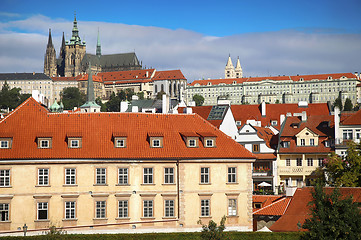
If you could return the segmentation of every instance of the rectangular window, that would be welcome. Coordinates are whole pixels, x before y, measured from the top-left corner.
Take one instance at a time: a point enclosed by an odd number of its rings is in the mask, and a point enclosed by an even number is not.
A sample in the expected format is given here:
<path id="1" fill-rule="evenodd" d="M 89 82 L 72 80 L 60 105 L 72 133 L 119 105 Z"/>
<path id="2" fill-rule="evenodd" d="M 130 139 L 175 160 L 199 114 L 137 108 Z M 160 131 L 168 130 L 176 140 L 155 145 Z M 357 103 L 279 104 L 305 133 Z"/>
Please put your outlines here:
<path id="1" fill-rule="evenodd" d="M 75 185 L 76 183 L 76 169 L 74 168 L 66 168 L 65 171 L 65 184 L 68 185 Z"/>
<path id="2" fill-rule="evenodd" d="M 174 211 L 174 200 L 165 200 L 165 217 L 173 217 L 175 216 Z"/>
<path id="3" fill-rule="evenodd" d="M 40 140 L 40 148 L 49 148 L 50 147 L 49 140 Z"/>
<path id="4" fill-rule="evenodd" d="M 286 166 L 291 166 L 291 160 L 290 159 L 286 159 Z"/>
<path id="5" fill-rule="evenodd" d="M 49 183 L 49 169 L 38 169 L 38 185 L 42 186 L 44 185 L 48 185 Z"/>
<path id="6" fill-rule="evenodd" d="M 153 217 L 153 200 L 144 200 L 143 203 L 143 217 Z"/>
<path id="7" fill-rule="evenodd" d="M 96 168 L 96 184 L 105 185 L 106 183 L 106 168 Z"/>
<path id="8" fill-rule="evenodd" d="M 0 141 L 0 148 L 9 148 L 9 141 L 7 140 L 4 140 Z"/>
<path id="9" fill-rule="evenodd" d="M 314 139 L 310 139 L 310 145 L 313 146 L 315 145 Z"/>
<path id="10" fill-rule="evenodd" d="M 237 203 L 236 199 L 228 199 L 228 216 L 236 216 L 237 214 L 237 210 L 236 201 Z"/>
<path id="11" fill-rule="evenodd" d="M 0 203 L 0 222 L 9 221 L 9 204 L 7 203 Z"/>
<path id="12" fill-rule="evenodd" d="M 173 184 L 174 182 L 174 168 L 164 168 L 164 183 L 169 184 Z"/>
<path id="13" fill-rule="evenodd" d="M 76 206 L 74 201 L 68 201 L 70 202 L 65 202 L 65 219 L 75 219 L 76 208 L 74 207 Z"/>
<path id="14" fill-rule="evenodd" d="M 361 137 L 361 130 L 359 129 L 357 129 L 356 132 L 356 139 L 360 139 Z"/>
<path id="15" fill-rule="evenodd" d="M 318 166 L 322 167 L 323 165 L 324 167 L 323 160 L 325 159 L 321 158 L 318 158 Z"/>
<path id="16" fill-rule="evenodd" d="M 128 168 L 118 168 L 118 184 L 121 185 L 128 185 Z"/>
<path id="17" fill-rule="evenodd" d="M 282 143 L 284 148 L 289 148 L 290 144 L 290 142 L 289 141 L 285 141 L 283 142 Z"/>
<path id="18" fill-rule="evenodd" d="M 300 158 L 296 158 L 296 166 L 302 166 L 302 159 Z"/>
<path id="19" fill-rule="evenodd" d="M 119 200 L 118 203 L 118 217 L 121 218 L 127 218 L 128 216 L 128 200 Z"/>
<path id="20" fill-rule="evenodd" d="M 70 146 L 72 147 L 70 148 L 79 148 L 79 140 L 71 140 Z"/>
<path id="21" fill-rule="evenodd" d="M 159 139 L 155 139 L 151 142 L 153 143 L 152 146 L 155 147 L 160 147 L 161 145 L 160 144 L 160 140 Z"/>
<path id="22" fill-rule="evenodd" d="M 48 218 L 48 203 L 46 202 L 38 202 L 37 205 L 38 206 L 37 210 L 38 214 L 38 218 L 36 219 L 41 220 L 47 220 Z"/>
<path id="23" fill-rule="evenodd" d="M 189 147 L 196 147 L 196 140 L 194 139 L 190 139 L 189 142 Z"/>
<path id="24" fill-rule="evenodd" d="M 343 139 L 350 140 L 354 139 L 353 138 L 353 130 L 351 129 L 345 129 L 347 130 L 343 130 Z"/>
<path id="25" fill-rule="evenodd" d="M 257 144 L 253 144 L 253 152 L 259 152 L 259 145 Z"/>
<path id="26" fill-rule="evenodd" d="M 208 199 L 203 199 L 205 200 L 201 200 L 201 216 L 210 216 L 210 200 Z"/>
<path id="27" fill-rule="evenodd" d="M 307 166 L 313 166 L 313 158 L 307 158 Z"/>
<path id="28" fill-rule="evenodd" d="M 207 139 L 206 142 L 206 147 L 213 147 L 213 140 L 211 139 Z"/>
<path id="29" fill-rule="evenodd" d="M 234 183 L 238 182 L 235 180 L 237 180 L 236 177 L 236 169 L 238 168 L 234 167 L 229 167 L 228 170 L 228 183 Z"/>
<path id="30" fill-rule="evenodd" d="M 300 139 L 300 144 L 301 146 L 305 146 L 305 139 Z"/>
<path id="31" fill-rule="evenodd" d="M 96 201 L 96 211 L 95 218 L 106 218 L 106 201 Z"/>
<path id="32" fill-rule="evenodd" d="M 153 168 L 143 168 L 143 183 L 146 184 L 153 184 Z"/>
<path id="33" fill-rule="evenodd" d="M 2 169 L 4 170 L 0 170 L 0 187 L 9 187 L 10 185 L 10 170 L 8 169 Z"/>
<path id="34" fill-rule="evenodd" d="M 125 146 L 125 140 L 123 139 L 120 139 L 116 140 L 116 147 L 119 148 L 124 148 Z"/>
<path id="35" fill-rule="evenodd" d="M 207 167 L 203 167 L 205 168 L 201 168 L 201 175 L 200 181 L 203 185 L 204 184 L 211 182 L 209 180 L 209 168 Z"/>

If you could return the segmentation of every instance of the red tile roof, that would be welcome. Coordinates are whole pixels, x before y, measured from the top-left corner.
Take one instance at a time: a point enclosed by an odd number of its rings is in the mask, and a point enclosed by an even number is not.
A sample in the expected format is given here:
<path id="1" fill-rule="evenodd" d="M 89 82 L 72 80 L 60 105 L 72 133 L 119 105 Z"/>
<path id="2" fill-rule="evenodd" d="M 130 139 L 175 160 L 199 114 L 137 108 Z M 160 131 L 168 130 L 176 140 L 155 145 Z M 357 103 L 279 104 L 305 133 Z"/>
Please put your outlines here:
<path id="1" fill-rule="evenodd" d="M 282 216 L 285 212 L 292 198 L 291 197 L 277 196 L 270 196 L 264 195 L 264 199 L 255 197 L 254 195 L 253 200 L 253 202 L 260 202 L 260 200 L 264 200 L 262 206 L 262 208 L 258 209 L 253 209 L 253 214 L 255 215 Z"/>
<path id="2" fill-rule="evenodd" d="M 299 107 L 298 104 L 266 104 L 266 116 L 262 117 L 261 109 L 261 105 L 232 105 L 231 107 L 232 111 L 235 121 L 241 121 L 243 126 L 248 120 L 252 120 L 261 121 L 261 126 L 270 126 L 272 120 L 277 120 L 277 125 L 273 126 L 279 130 L 280 128 L 280 114 L 286 115 L 288 113 L 301 113 L 305 110 L 308 116 L 313 115 L 329 115 L 329 109 L 327 103 L 313 103 L 308 105 L 308 107 Z"/>
<path id="3" fill-rule="evenodd" d="M 361 110 L 358 111 L 350 116 L 343 120 L 341 124 L 344 125 L 361 125 Z"/>
<path id="4" fill-rule="evenodd" d="M 330 74 L 321 74 L 309 75 L 287 76 L 258 77 L 242 78 L 226 79 L 222 79 L 200 80 L 196 80 L 194 81 L 189 85 L 193 86 L 196 84 L 203 85 L 203 86 L 208 84 L 209 82 L 213 85 L 217 85 L 222 83 L 227 84 L 233 84 L 234 81 L 238 84 L 240 84 L 246 82 L 257 82 L 267 80 L 279 81 L 283 80 L 284 82 L 285 80 L 300 81 L 302 77 L 304 81 L 308 81 L 317 79 L 320 80 L 325 80 L 329 78 L 327 77 L 331 77 L 334 79 L 338 79 L 344 76 L 348 78 L 352 78 L 353 79 L 357 77 L 352 73 L 332 73 Z"/>
<path id="5" fill-rule="evenodd" d="M 29 98 L 9 115 L 0 121 L 0 132 L 13 138 L 12 149 L 0 149 L 0 159 L 255 159 L 254 155 L 232 139 L 210 124 L 196 114 L 158 114 L 136 113 L 51 113 L 32 98 Z M 197 148 L 187 148 L 179 132 L 187 132 L 210 133 L 216 136 L 216 148 L 205 148 L 202 144 Z M 35 141 L 37 134 L 48 133 L 52 134 L 52 149 L 39 149 Z M 163 148 L 150 148 L 147 135 L 154 132 L 163 134 Z M 127 136 L 127 148 L 115 148 L 112 139 L 113 133 L 124 132 Z M 82 136 L 82 147 L 78 149 L 69 149 L 66 141 L 68 134 L 74 134 Z"/>
<path id="6" fill-rule="evenodd" d="M 92 80 L 95 82 L 103 82 L 102 78 L 101 77 L 96 75 L 92 75 Z M 84 74 L 86 75 L 78 75 L 82 77 L 77 80 L 79 81 L 88 81 L 88 74 Z"/>
<path id="7" fill-rule="evenodd" d="M 310 206 L 308 206 L 308 202 L 312 201 L 312 197 L 311 192 L 312 188 L 308 187 L 306 188 L 298 188 L 295 193 L 291 201 L 289 206 L 283 216 L 270 227 L 270 230 L 276 232 L 303 231 L 307 230 L 297 228 L 298 223 L 302 225 L 304 223 L 305 219 L 310 217 Z M 340 192 L 342 196 L 346 196 L 353 195 L 353 200 L 357 202 L 361 202 L 361 188 L 340 188 Z M 325 188 L 325 192 L 329 193 L 334 189 L 332 188 Z"/>
<path id="8" fill-rule="evenodd" d="M 307 117 L 307 121 L 301 121 L 300 117 L 287 117 L 287 118 L 282 131 L 280 133 L 280 141 L 290 141 L 290 146 L 287 148 L 280 147 L 278 152 L 281 153 L 327 153 L 331 151 L 331 147 L 326 147 L 323 141 L 334 138 L 333 116 L 329 115 L 315 115 Z M 294 136 L 306 128 L 319 135 L 318 145 L 313 146 L 296 146 L 296 137 Z M 296 125 L 299 127 L 292 127 Z"/>
<path id="9" fill-rule="evenodd" d="M 186 79 L 180 70 L 168 70 L 166 71 L 157 71 L 152 79 L 152 80 L 156 81 L 157 80 L 186 80 Z"/>
<path id="10" fill-rule="evenodd" d="M 98 76 L 102 78 L 105 83 L 107 82 L 111 82 L 118 81 L 122 82 L 126 80 L 134 80 L 138 81 L 140 80 L 149 79 L 150 80 L 152 76 L 155 71 L 155 69 L 145 69 L 141 70 L 136 70 L 122 71 L 110 72 L 106 72 L 98 73 Z"/>

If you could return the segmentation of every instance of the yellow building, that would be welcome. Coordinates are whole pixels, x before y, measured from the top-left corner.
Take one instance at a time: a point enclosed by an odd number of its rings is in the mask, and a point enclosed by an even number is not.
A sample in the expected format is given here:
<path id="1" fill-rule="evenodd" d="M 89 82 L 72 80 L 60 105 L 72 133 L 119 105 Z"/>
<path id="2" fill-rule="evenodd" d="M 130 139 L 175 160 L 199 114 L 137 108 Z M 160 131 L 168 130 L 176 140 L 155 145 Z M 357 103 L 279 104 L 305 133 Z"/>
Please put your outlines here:
<path id="1" fill-rule="evenodd" d="M 29 231 L 42 229 L 52 225 L 63 227 L 69 232 L 93 232 L 102 231 L 127 232 L 150 231 L 192 231 L 201 229 L 197 222 L 200 218 L 206 224 L 210 219 L 219 222 L 223 215 L 227 216 L 226 228 L 230 230 L 252 231 L 252 173 L 251 164 L 255 159 L 254 155 L 195 114 L 93 113 L 52 113 L 30 98 L 0 122 L 0 232 L 16 231 L 26 223 Z"/>

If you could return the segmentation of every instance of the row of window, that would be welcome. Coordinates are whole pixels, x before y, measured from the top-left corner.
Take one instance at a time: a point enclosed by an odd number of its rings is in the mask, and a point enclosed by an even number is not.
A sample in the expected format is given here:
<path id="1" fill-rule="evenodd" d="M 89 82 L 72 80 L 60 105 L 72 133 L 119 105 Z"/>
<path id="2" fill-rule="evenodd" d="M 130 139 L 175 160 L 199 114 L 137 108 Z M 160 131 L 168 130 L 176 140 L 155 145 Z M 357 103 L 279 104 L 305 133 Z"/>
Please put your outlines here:
<path id="1" fill-rule="evenodd" d="M 306 159 L 307 161 L 307 166 L 314 166 L 314 159 L 312 158 L 308 158 Z M 296 161 L 296 166 L 302 166 L 302 158 L 296 158 L 295 163 Z M 323 162 L 324 158 L 318 158 L 318 166 L 322 167 L 324 165 Z M 291 159 L 287 158 L 286 161 L 286 166 L 291 166 Z"/>
<path id="2" fill-rule="evenodd" d="M 64 220 L 77 220 L 77 201 L 64 201 Z M 37 213 L 36 220 L 49 220 L 49 201 L 40 201 L 36 203 Z M 102 200 L 100 201 L 95 201 L 95 219 L 107 219 L 107 200 Z M 154 218 L 154 200 L 150 199 L 142 200 L 142 217 L 147 218 Z M 164 217 L 171 218 L 176 216 L 175 199 L 166 199 L 163 201 Z M 123 200 L 118 200 L 117 209 L 117 218 L 129 218 L 129 200 L 121 199 Z M 206 198 L 200 200 L 200 217 L 211 217 L 211 199 Z M 0 203 L 0 222 L 10 221 L 10 203 Z M 237 198 L 228 198 L 228 216 L 237 216 Z"/>
<path id="3" fill-rule="evenodd" d="M 49 149 L 47 148 L 52 148 L 52 137 L 38 137 L 37 140 L 38 148 Z M 68 148 L 82 148 L 82 137 L 67 137 L 68 144 Z M 150 137 L 149 139 L 150 147 L 155 148 L 163 148 L 163 137 Z M 114 137 L 114 148 L 127 148 L 127 137 Z M 0 138 L 0 148 L 11 148 L 12 142 L 12 138 Z M 187 147 L 198 147 L 199 137 L 193 137 L 191 138 L 187 138 Z M 215 147 L 215 137 L 204 137 L 204 147 Z"/>
<path id="4" fill-rule="evenodd" d="M 50 185 L 50 172 L 49 168 L 37 168 L 37 186 L 46 186 Z M 76 168 L 65 168 L 64 173 L 64 185 L 76 185 L 77 175 Z M 107 168 L 95 168 L 95 185 L 107 185 Z M 11 187 L 11 178 L 10 169 L 0 169 L 0 187 Z M 118 168 L 118 185 L 129 185 L 129 168 Z M 175 184 L 175 169 L 172 167 L 164 167 L 164 184 Z M 151 167 L 147 168 L 143 168 L 143 184 L 154 184 L 154 169 Z M 210 184 L 210 167 L 200 167 L 200 184 Z M 227 178 L 227 183 L 237 183 L 237 167 L 228 167 Z"/>

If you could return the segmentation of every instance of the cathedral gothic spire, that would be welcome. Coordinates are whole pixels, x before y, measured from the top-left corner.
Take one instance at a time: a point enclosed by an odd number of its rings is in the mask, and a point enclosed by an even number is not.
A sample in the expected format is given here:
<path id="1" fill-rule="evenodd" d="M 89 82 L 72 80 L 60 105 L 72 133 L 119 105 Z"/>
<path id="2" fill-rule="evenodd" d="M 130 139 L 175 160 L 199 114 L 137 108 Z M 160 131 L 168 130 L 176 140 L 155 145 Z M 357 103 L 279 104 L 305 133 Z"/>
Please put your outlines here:
<path id="1" fill-rule="evenodd" d="M 239 57 L 237 59 L 237 63 L 235 69 L 235 77 L 238 78 L 242 78 L 243 76 L 243 74 L 240 62 Z"/>
<path id="2" fill-rule="evenodd" d="M 57 74 L 56 54 L 56 52 L 52 42 L 51 28 L 50 30 L 49 28 L 49 33 L 48 42 L 45 55 L 44 58 L 44 74 L 48 75 L 49 76 L 56 76 Z"/>
<path id="3" fill-rule="evenodd" d="M 96 50 L 96 54 L 97 56 L 101 56 L 101 47 L 99 33 L 99 27 L 98 30 L 97 41 Z"/>

